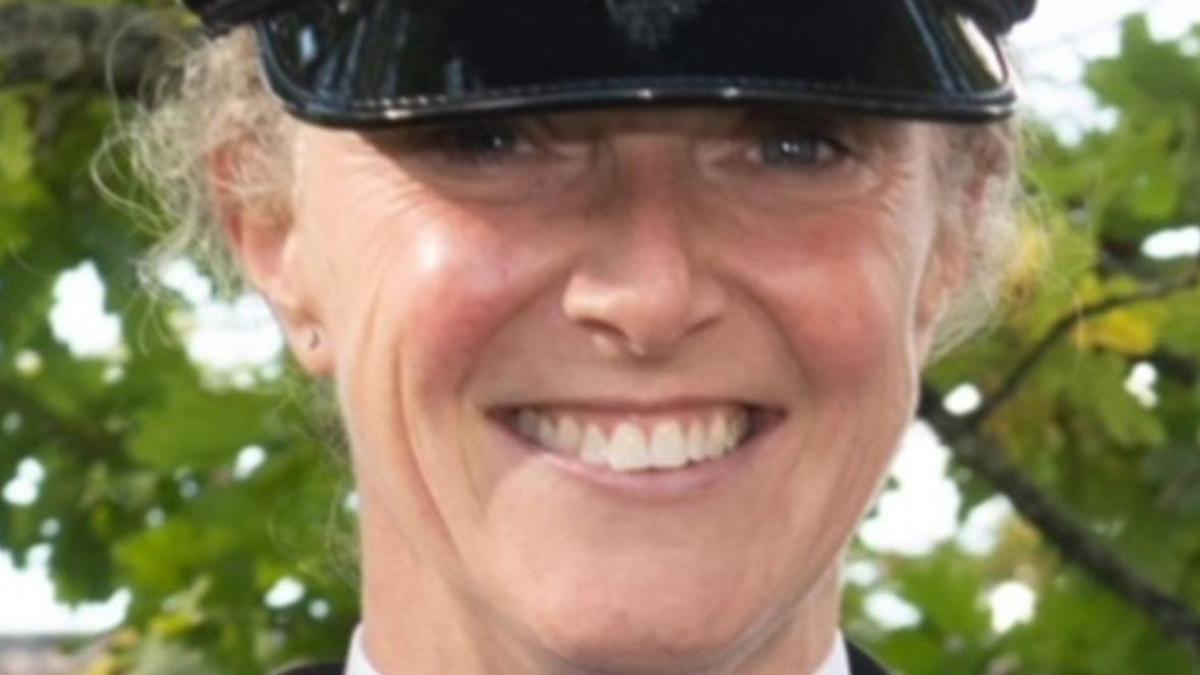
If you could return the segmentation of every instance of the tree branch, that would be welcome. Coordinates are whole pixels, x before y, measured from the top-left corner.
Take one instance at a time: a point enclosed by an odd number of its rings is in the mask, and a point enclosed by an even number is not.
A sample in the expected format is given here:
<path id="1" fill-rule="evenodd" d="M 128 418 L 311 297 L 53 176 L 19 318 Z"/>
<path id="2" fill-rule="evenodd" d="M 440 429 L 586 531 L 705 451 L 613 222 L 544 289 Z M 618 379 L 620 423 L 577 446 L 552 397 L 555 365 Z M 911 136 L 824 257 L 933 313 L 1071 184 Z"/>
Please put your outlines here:
<path id="1" fill-rule="evenodd" d="M 1010 460 L 1002 447 L 982 434 L 981 426 L 992 414 L 1015 395 L 1056 343 L 1081 323 L 1110 312 L 1195 289 L 1200 285 L 1200 267 L 1199 263 L 1178 280 L 1122 297 L 1109 299 L 1083 308 L 1059 319 L 1047 334 L 1035 345 L 975 412 L 965 417 L 953 417 L 942 406 L 943 395 L 928 385 L 923 386 L 919 415 L 935 428 L 958 462 L 986 480 L 1012 503 L 1017 512 L 1038 529 L 1064 559 L 1079 566 L 1096 580 L 1145 613 L 1167 636 L 1183 641 L 1200 661 L 1200 613 L 1178 597 L 1161 589 L 1122 561 L 1104 541 L 1053 502 L 1044 491 Z"/>
<path id="2" fill-rule="evenodd" d="M 1200 661 L 1200 614 L 1184 601 L 1158 587 L 1120 559 L 1105 542 L 1051 501 L 1044 491 L 1010 460 L 998 444 L 977 435 L 963 438 L 949 447 L 957 461 L 987 481 L 1010 500 L 1017 512 L 1037 528 L 1065 560 L 1077 565 L 1099 582 L 1142 611 L 1167 635 L 1185 643 Z M 939 427 L 938 414 L 925 417 L 935 428 Z M 940 417 L 949 418 L 943 410 Z"/>
<path id="3" fill-rule="evenodd" d="M 0 401 L 5 402 L 0 412 L 13 412 L 19 414 L 23 425 L 32 429 L 39 438 L 60 440 L 65 446 L 84 450 L 99 451 L 109 454 L 115 454 L 121 449 L 116 440 L 98 429 L 94 430 L 67 420 L 18 388 L 0 381 Z"/>
<path id="4" fill-rule="evenodd" d="M 183 34 L 171 25 L 164 13 L 123 6 L 103 7 L 48 3 L 43 0 L 29 0 L 0 5 L 0 89 L 21 85 L 41 83 L 67 88 L 101 91 L 108 89 L 119 96 L 131 96 L 166 63 L 169 50 Z"/>
<path id="5" fill-rule="evenodd" d="M 942 439 L 949 445 L 954 445 L 958 440 L 976 432 L 991 415 L 1013 397 L 1058 341 L 1085 321 L 1111 312 L 1147 302 L 1159 300 L 1200 287 L 1200 265 L 1196 267 L 1179 279 L 1124 296 L 1109 299 L 1083 307 L 1060 318 L 1055 324 L 1021 360 L 995 390 L 985 397 L 979 408 L 972 413 L 961 418 L 948 420 L 949 426 L 943 430 L 946 434 Z"/>

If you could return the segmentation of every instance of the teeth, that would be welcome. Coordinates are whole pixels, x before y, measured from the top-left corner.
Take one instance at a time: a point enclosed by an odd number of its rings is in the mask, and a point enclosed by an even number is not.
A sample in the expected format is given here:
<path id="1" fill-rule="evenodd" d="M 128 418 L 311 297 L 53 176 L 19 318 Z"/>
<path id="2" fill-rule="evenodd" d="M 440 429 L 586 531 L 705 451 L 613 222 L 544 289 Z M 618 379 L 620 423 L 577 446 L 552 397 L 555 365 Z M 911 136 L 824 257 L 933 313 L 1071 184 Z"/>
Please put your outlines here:
<path id="1" fill-rule="evenodd" d="M 720 456 L 727 449 L 728 431 L 728 425 L 723 417 L 717 417 L 710 423 L 707 440 L 707 458 L 715 458 Z"/>
<path id="2" fill-rule="evenodd" d="M 706 460 L 708 456 L 705 429 L 703 423 L 699 421 L 693 421 L 689 426 L 687 442 L 688 456 L 690 461 L 698 463 Z"/>
<path id="3" fill-rule="evenodd" d="M 654 467 L 667 469 L 672 468 L 678 468 L 687 464 L 688 454 L 682 429 L 678 422 L 669 422 L 656 426 L 651 442 L 649 454 Z"/>
<path id="4" fill-rule="evenodd" d="M 610 468 L 619 471 L 632 471 L 641 470 L 652 466 L 644 435 L 640 429 L 631 423 L 623 423 L 618 426 L 608 447 L 608 460 Z"/>
<path id="5" fill-rule="evenodd" d="M 570 417 L 562 417 L 559 422 L 557 431 L 552 448 L 561 452 L 572 454 L 576 453 L 580 447 L 583 436 L 583 431 L 579 423 Z"/>
<path id="6" fill-rule="evenodd" d="M 720 458 L 737 447 L 748 432 L 748 416 L 744 410 L 716 412 L 706 419 L 668 419 L 646 427 L 632 421 L 621 421 L 612 429 L 610 439 L 599 424 L 585 422 L 571 415 L 542 413 L 532 409 L 521 409 L 515 419 L 515 430 L 525 438 L 547 449 L 579 458 L 585 462 L 623 472 L 642 471 L 652 469 L 677 469 L 687 465 Z"/>
<path id="7" fill-rule="evenodd" d="M 536 439 L 539 425 L 539 416 L 531 410 L 522 410 L 518 417 L 517 424 L 518 430 L 527 438 L 532 439 Z"/>
<path id="8" fill-rule="evenodd" d="M 608 464 L 608 444 L 602 432 L 594 425 L 588 425 L 585 432 L 580 454 L 582 460 L 593 465 L 604 466 Z"/>
<path id="9" fill-rule="evenodd" d="M 538 423 L 535 439 L 542 445 L 549 448 L 557 449 L 557 431 L 554 423 L 552 419 L 548 417 L 541 417 Z"/>

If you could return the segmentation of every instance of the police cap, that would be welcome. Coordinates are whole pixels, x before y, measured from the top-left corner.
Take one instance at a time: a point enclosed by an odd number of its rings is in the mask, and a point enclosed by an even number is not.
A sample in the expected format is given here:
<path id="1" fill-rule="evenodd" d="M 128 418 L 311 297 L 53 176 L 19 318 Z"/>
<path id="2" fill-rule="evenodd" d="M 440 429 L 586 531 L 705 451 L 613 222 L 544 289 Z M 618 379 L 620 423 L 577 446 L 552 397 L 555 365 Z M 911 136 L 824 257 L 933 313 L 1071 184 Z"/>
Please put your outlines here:
<path id="1" fill-rule="evenodd" d="M 215 35 L 247 23 L 256 30 L 266 81 L 292 114 L 315 123 L 340 127 L 361 127 L 487 114 L 646 104 L 806 105 L 884 116 L 980 123 L 1009 116 L 1016 102 L 1013 73 L 1002 40 L 1014 25 L 1032 14 L 1036 0 L 183 0 Z"/>

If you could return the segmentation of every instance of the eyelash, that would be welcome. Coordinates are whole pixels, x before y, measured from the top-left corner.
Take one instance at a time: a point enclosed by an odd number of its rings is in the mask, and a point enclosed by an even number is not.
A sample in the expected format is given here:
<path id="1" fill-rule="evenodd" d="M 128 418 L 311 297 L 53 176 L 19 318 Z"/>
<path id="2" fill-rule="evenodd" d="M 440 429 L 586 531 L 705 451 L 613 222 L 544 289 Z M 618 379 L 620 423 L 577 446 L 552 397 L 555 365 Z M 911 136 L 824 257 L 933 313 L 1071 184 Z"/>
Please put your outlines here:
<path id="1" fill-rule="evenodd" d="M 427 153 L 448 165 L 472 168 L 497 167 L 537 154 L 539 147 L 536 131 L 528 124 L 501 120 L 489 120 L 423 129 L 404 133 L 399 140 L 400 147 L 407 152 Z M 814 171 L 836 165 L 854 154 L 848 145 L 831 133 L 811 130 L 807 123 L 792 129 L 786 121 L 780 127 L 771 122 L 745 130 L 742 143 L 748 146 L 744 159 L 750 164 L 769 170 L 788 172 Z"/>
<path id="2" fill-rule="evenodd" d="M 499 121 L 465 124 L 431 129 L 417 134 L 410 140 L 411 147 L 419 151 L 432 152 L 449 163 L 476 166 L 496 165 L 502 164 L 521 154 L 529 154 L 536 149 L 529 132 L 520 125 Z"/>
<path id="3" fill-rule="evenodd" d="M 773 131 L 758 136 L 755 147 L 750 150 L 754 162 L 768 168 L 774 168 L 782 170 L 810 170 L 834 164 L 850 154 L 848 147 L 840 141 L 819 133 L 804 131 Z M 777 144 L 772 147 L 776 152 L 769 148 L 768 144 Z M 796 156 L 801 151 L 806 153 L 802 156 Z"/>

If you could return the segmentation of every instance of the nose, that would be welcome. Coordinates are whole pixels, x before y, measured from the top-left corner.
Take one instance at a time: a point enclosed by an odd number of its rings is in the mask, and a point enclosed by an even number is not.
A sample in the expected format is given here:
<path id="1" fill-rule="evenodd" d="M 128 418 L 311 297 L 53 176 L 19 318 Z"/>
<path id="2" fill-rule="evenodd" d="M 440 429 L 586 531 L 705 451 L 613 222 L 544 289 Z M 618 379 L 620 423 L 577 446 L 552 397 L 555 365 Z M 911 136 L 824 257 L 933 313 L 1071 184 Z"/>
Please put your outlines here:
<path id="1" fill-rule="evenodd" d="M 689 337 L 717 322 L 725 310 L 727 299 L 723 287 L 707 264 L 700 212 L 681 181 L 668 179 L 661 164 L 656 171 L 628 176 L 610 196 L 588 227 L 598 228 L 592 242 L 573 269 L 563 297 L 563 309 L 568 318 L 588 330 L 606 350 L 645 360 L 667 356 Z"/>

